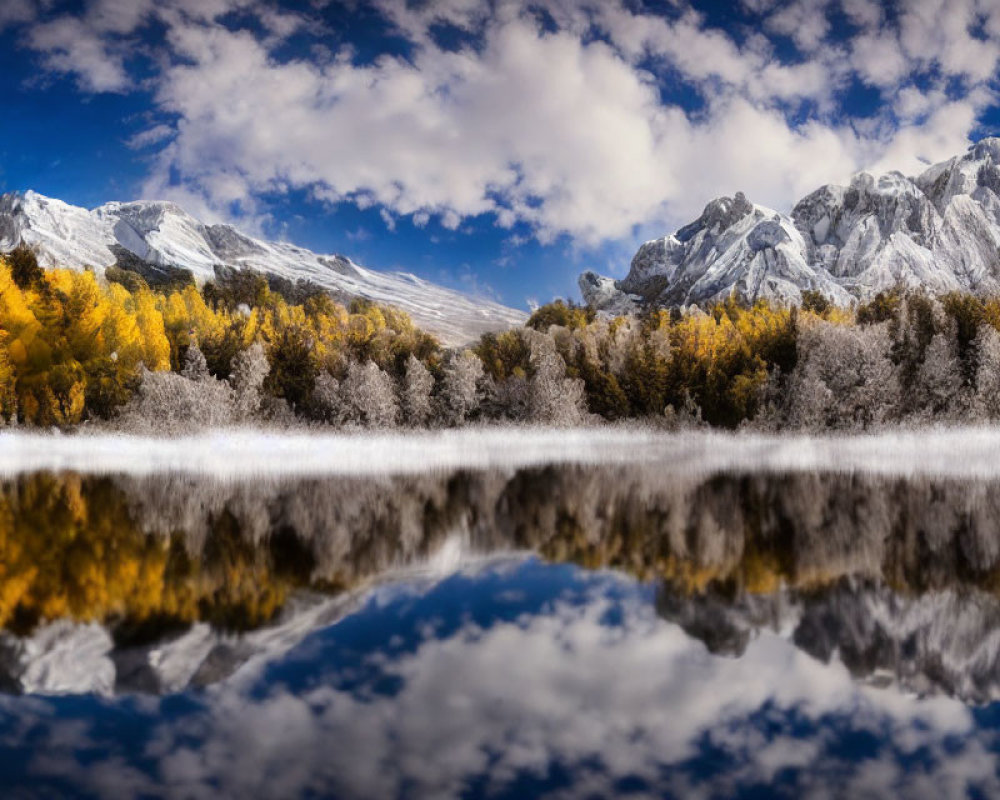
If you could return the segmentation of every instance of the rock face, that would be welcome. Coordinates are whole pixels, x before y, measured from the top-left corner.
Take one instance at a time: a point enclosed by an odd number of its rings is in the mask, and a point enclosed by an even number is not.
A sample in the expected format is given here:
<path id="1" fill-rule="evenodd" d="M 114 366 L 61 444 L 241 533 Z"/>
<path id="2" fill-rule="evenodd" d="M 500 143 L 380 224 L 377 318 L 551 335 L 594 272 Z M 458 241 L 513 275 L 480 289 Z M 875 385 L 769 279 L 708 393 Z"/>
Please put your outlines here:
<path id="1" fill-rule="evenodd" d="M 398 307 L 409 313 L 418 326 L 438 336 L 444 344 L 455 345 L 472 341 L 483 333 L 522 324 L 527 317 L 525 313 L 432 284 L 408 273 L 387 273 L 366 269 L 339 255 L 322 256 L 288 243 L 257 240 L 228 225 L 205 225 L 171 202 L 109 203 L 90 211 L 30 191 L 0 195 L 0 252 L 7 252 L 23 242 L 36 250 L 41 266 L 80 269 L 91 266 L 99 270 L 123 261 L 129 255 L 151 267 L 167 271 L 188 270 L 198 282 L 214 277 L 216 266 L 245 267 L 288 281 L 308 280 L 341 297 L 359 297 Z"/>
<path id="2" fill-rule="evenodd" d="M 699 219 L 668 236 L 645 243 L 634 256 L 628 277 L 618 282 L 585 272 L 579 282 L 585 301 L 612 313 L 627 300 L 634 305 L 671 306 L 718 301 L 733 294 L 746 302 L 764 298 L 787 303 L 799 303 L 805 290 L 818 291 L 837 304 L 868 299 L 878 292 L 896 287 L 924 289 L 933 293 L 961 291 L 983 294 L 1000 293 L 1000 139 L 989 137 L 972 146 L 966 154 L 933 166 L 913 179 L 894 172 L 878 177 L 862 172 L 846 186 L 824 185 L 797 203 L 789 216 L 752 204 L 741 193 L 709 202 Z"/>

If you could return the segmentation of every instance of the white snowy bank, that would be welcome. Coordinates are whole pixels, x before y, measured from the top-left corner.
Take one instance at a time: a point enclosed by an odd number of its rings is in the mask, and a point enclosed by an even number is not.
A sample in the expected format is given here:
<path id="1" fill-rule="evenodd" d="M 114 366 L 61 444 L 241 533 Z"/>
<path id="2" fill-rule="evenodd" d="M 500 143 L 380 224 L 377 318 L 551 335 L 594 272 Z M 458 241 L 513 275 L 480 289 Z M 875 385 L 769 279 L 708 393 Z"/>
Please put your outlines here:
<path id="1" fill-rule="evenodd" d="M 347 435 L 226 430 L 170 439 L 112 435 L 29 433 L 21 431 L 0 431 L 0 475 L 7 476 L 37 471 L 74 471 L 82 473 L 143 475 L 172 472 L 235 480 L 256 477 L 414 474 L 459 469 L 511 469 L 549 464 L 646 465 L 670 475 L 694 476 L 722 472 L 835 471 L 907 476 L 921 475 L 960 478 L 1000 478 L 1000 428 L 933 429 L 840 437 L 743 434 L 704 431 L 672 433 L 617 428 L 566 430 L 518 428 L 469 428 L 436 432 Z"/>

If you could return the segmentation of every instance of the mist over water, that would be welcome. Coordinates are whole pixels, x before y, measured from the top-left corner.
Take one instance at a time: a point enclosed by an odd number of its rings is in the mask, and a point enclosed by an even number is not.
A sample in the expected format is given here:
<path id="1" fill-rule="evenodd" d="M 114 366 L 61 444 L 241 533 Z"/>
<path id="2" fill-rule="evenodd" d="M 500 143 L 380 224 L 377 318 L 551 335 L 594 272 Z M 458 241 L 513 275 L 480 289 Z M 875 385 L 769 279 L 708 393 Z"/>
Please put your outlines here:
<path id="1" fill-rule="evenodd" d="M 860 453 L 881 451 L 881 464 L 903 463 L 906 441 L 820 440 L 792 466 L 778 442 L 746 437 L 723 456 L 709 452 L 719 437 L 667 437 L 628 431 L 550 463 L 496 437 L 467 466 L 429 457 L 434 468 L 255 474 L 212 475 L 210 471 L 15 469 L 0 461 L 0 771 L 9 790 L 24 796 L 644 797 L 649 796 L 987 796 L 1000 793 L 995 757 L 1000 745 L 1000 476 L 931 469 L 933 454 L 911 469 L 860 468 Z M 644 437 L 651 449 L 624 455 Z"/>
<path id="2" fill-rule="evenodd" d="M 490 426 L 402 433 L 295 431 L 238 428 L 185 436 L 149 437 L 88 432 L 69 436 L 0 430 L 0 476 L 13 476 L 35 471 L 69 471 L 94 475 L 159 476 L 172 473 L 225 481 L 289 478 L 381 476 L 469 470 L 513 469 L 551 465 L 632 466 L 647 465 L 663 474 L 706 477 L 718 473 L 854 473 L 908 477 L 1000 479 L 1000 429 L 993 427 L 894 427 L 877 434 L 802 435 L 741 432 L 737 434 L 705 429 L 669 433 L 655 428 L 625 425 L 574 429 Z"/>

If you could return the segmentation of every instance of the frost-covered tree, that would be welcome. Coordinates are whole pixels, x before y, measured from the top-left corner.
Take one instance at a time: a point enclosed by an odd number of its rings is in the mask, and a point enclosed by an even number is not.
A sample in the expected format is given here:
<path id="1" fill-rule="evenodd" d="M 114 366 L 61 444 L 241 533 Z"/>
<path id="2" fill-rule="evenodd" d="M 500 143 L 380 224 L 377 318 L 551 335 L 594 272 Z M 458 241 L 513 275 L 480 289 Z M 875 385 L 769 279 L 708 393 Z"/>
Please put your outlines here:
<path id="1" fill-rule="evenodd" d="M 342 423 L 344 414 L 339 382 L 329 372 L 323 371 L 316 377 L 312 400 L 316 416 L 323 421 L 335 425 Z"/>
<path id="2" fill-rule="evenodd" d="M 544 334 L 535 334 L 531 340 L 533 374 L 530 381 L 528 396 L 528 417 L 534 422 L 563 426 L 580 424 L 586 418 L 586 411 L 583 380 L 566 378 L 565 363 L 558 353 L 553 338 Z"/>
<path id="3" fill-rule="evenodd" d="M 612 374 L 619 378 L 624 375 L 630 356 L 635 349 L 640 336 L 640 327 L 638 321 L 631 317 L 617 318 L 604 332 L 606 338 L 604 343 L 608 366 Z"/>
<path id="4" fill-rule="evenodd" d="M 407 359 L 402 392 L 402 409 L 405 422 L 412 427 L 425 427 L 429 422 L 433 411 L 431 397 L 434 386 L 434 380 L 428 369 L 421 361 L 412 354 Z"/>
<path id="5" fill-rule="evenodd" d="M 973 345 L 976 362 L 974 407 L 976 415 L 984 419 L 995 420 L 1000 418 L 1000 333 L 991 324 L 981 324 Z"/>
<path id="6" fill-rule="evenodd" d="M 788 424 L 793 428 L 809 430 L 821 430 L 827 427 L 849 427 L 853 420 L 842 420 L 835 414 L 831 414 L 836 400 L 834 393 L 824 380 L 819 369 L 809 368 L 794 376 L 791 386 L 791 394 L 787 419 Z"/>
<path id="7" fill-rule="evenodd" d="M 802 331 L 799 343 L 799 360 L 787 383 L 787 422 L 792 427 L 810 429 L 833 429 L 864 428 L 883 423 L 898 413 L 899 388 L 895 368 L 889 356 L 891 342 L 886 324 L 863 326 L 846 326 L 823 322 L 818 322 Z"/>
<path id="8" fill-rule="evenodd" d="M 485 405 L 487 414 L 490 418 L 513 421 L 523 421 L 529 418 L 530 392 L 529 380 L 524 375 L 516 374 L 499 381 L 488 380 Z"/>
<path id="9" fill-rule="evenodd" d="M 164 371 L 151 372 L 142 368 L 139 389 L 120 413 L 119 424 L 125 430 L 142 433 L 182 433 L 198 429 L 225 426 L 234 421 L 234 401 L 233 390 L 227 382 L 218 380 L 205 372 L 205 377 L 195 381 L 183 375 Z"/>
<path id="10" fill-rule="evenodd" d="M 470 349 L 453 354 L 444 365 L 441 392 L 439 398 L 439 413 L 443 423 L 451 425 L 462 425 L 479 408 L 482 398 L 480 385 L 484 378 L 484 368 L 481 360 Z"/>
<path id="11" fill-rule="evenodd" d="M 340 394 L 342 413 L 345 422 L 363 425 L 374 428 L 383 428 L 395 426 L 399 418 L 399 408 L 394 380 L 372 360 L 362 364 L 353 362 L 349 365 L 347 373 L 340 386 Z"/>
<path id="12" fill-rule="evenodd" d="M 242 419 L 250 419 L 260 411 L 263 399 L 263 384 L 270 370 L 270 366 L 263 347 L 260 342 L 255 342 L 250 348 L 240 352 L 234 359 L 230 381 L 234 391 L 235 407 L 237 416 Z"/>
<path id="13" fill-rule="evenodd" d="M 934 335 L 924 352 L 924 357 L 918 371 L 911 395 L 915 406 L 922 416 L 937 417 L 952 416 L 964 410 L 966 403 L 961 366 L 958 354 L 956 335 L 953 326 L 948 326 Z"/>

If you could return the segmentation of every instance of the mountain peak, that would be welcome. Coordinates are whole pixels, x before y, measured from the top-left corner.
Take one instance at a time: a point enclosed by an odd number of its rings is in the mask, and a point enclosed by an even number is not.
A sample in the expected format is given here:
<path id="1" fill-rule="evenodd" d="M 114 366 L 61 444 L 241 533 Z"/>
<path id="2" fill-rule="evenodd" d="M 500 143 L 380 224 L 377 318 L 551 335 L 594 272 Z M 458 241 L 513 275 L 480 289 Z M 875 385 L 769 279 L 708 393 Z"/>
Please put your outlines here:
<path id="1" fill-rule="evenodd" d="M 938 293 L 952 291 L 1000 293 L 1000 138 L 989 137 L 971 146 L 966 153 L 930 167 L 916 178 L 894 171 L 876 175 L 865 171 L 853 175 L 847 186 L 823 185 L 796 203 L 789 216 L 752 204 L 742 193 L 709 201 L 699 218 L 668 236 L 645 243 L 637 250 L 627 277 L 617 282 L 590 274 L 586 283 L 596 306 L 610 310 L 637 296 L 645 304 L 672 306 L 711 302 L 733 294 L 750 301 L 761 297 L 797 304 L 804 289 L 819 291 L 838 304 L 867 299 L 879 291 L 902 286 Z"/>
<path id="2" fill-rule="evenodd" d="M 1000 162 L 1000 137 L 990 136 L 982 139 L 969 147 L 967 155 L 976 160 L 984 160 L 988 159 L 994 162 Z"/>
<path id="3" fill-rule="evenodd" d="M 415 283 L 406 275 L 364 269 L 341 257 L 321 255 L 287 243 L 256 239 L 228 225 L 205 225 L 175 203 L 168 201 L 109 202 L 90 211 L 29 191 L 0 195 L 0 253 L 24 243 L 36 249 L 42 267 L 93 268 L 100 270 L 117 263 L 123 251 L 155 266 L 188 269 L 199 282 L 214 278 L 216 265 L 247 268 L 287 281 L 307 280 L 338 296 L 359 297 L 405 310 L 418 326 L 437 336 L 446 345 L 466 344 L 484 333 L 522 324 L 528 316 L 523 312 L 426 282 Z"/>

